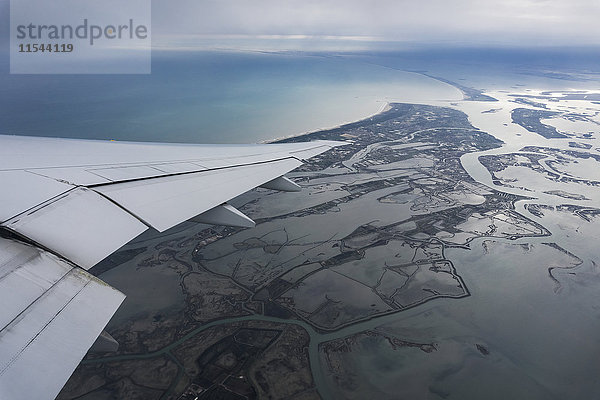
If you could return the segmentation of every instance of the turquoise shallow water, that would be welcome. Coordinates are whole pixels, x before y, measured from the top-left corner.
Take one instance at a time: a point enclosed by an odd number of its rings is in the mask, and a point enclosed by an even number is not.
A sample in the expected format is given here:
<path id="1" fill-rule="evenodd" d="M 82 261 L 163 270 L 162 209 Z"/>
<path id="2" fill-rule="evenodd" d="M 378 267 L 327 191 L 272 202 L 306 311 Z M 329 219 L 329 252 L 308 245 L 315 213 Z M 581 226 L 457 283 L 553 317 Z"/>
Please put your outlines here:
<path id="1" fill-rule="evenodd" d="M 0 75 L 0 133 L 104 139 L 203 143 L 252 143 L 314 130 L 360 119 L 380 111 L 388 101 L 420 102 L 429 100 L 458 99 L 461 95 L 453 87 L 423 76 L 351 59 L 323 55 L 317 56 L 252 53 L 174 52 L 153 52 L 152 75 Z"/>
<path id="2" fill-rule="evenodd" d="M 530 87 L 574 88 L 588 87 L 590 76 L 598 77 L 599 51 L 595 49 L 486 49 L 424 48 L 412 51 L 349 53 L 344 55 L 323 53 L 273 53 L 153 51 L 152 75 L 8 75 L 8 59 L 1 59 L 0 88 L 0 133 L 87 138 L 202 143 L 252 143 L 334 126 L 362 118 L 380 111 L 388 101 L 424 103 L 461 98 L 460 92 L 448 85 L 406 70 L 418 71 L 444 77 L 464 85 L 484 89 L 525 84 Z M 580 71 L 592 73 L 582 77 Z"/>

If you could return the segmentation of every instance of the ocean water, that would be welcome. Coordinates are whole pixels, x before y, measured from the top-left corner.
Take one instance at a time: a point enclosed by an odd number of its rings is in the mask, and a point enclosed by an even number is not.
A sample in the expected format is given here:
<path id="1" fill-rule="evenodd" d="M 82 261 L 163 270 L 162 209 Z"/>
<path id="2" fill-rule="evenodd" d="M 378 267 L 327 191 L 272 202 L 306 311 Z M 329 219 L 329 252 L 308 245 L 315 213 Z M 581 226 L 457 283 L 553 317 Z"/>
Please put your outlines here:
<path id="1" fill-rule="evenodd" d="M 460 92 L 451 86 L 419 74 L 394 69 L 349 57 L 229 52 L 164 52 L 154 51 L 151 75 L 0 75 L 0 133 L 39 136 L 192 143 L 254 143 L 325 128 L 360 119 L 379 112 L 389 101 L 422 102 L 463 98 Z"/>
<path id="2" fill-rule="evenodd" d="M 433 76 L 439 76 L 465 86 L 485 90 L 495 89 L 502 90 L 518 89 L 525 86 L 530 89 L 541 88 L 551 88 L 558 90 L 597 89 L 600 81 L 600 47 L 579 47 L 575 46 L 568 48 L 561 47 L 515 48 L 485 48 L 423 47 L 402 51 L 372 52 L 365 54 L 354 54 L 354 58 L 379 65 L 402 70 L 424 72 Z"/>

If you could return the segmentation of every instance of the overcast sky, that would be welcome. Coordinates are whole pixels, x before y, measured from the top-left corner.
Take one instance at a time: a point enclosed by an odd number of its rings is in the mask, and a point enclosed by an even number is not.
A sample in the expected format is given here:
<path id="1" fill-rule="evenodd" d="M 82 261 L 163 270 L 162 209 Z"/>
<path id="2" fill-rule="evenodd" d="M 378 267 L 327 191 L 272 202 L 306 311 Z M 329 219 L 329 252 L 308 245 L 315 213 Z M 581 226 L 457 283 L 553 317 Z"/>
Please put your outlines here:
<path id="1" fill-rule="evenodd" d="M 158 47 L 188 46 L 198 42 L 201 46 L 233 47 L 245 41 L 258 39 L 266 47 L 270 41 L 281 48 L 310 48 L 326 42 L 329 47 L 339 46 L 342 50 L 349 43 L 359 48 L 376 48 L 384 43 L 401 46 L 406 43 L 425 43 L 473 45 L 535 45 L 600 45 L 600 0 L 374 0 L 166 0 L 153 0 L 152 5 L 152 29 L 153 43 Z M 8 0 L 0 0 L 1 25 L 2 41 L 6 41 L 8 18 Z M 61 8 L 60 13 L 69 12 Z"/>
<path id="2" fill-rule="evenodd" d="M 153 34 L 158 43 L 178 40 L 176 35 L 210 35 L 215 41 L 221 35 L 237 38 L 246 36 L 291 35 L 290 41 L 310 40 L 324 36 L 366 42 L 388 41 L 407 42 L 445 42 L 467 44 L 536 45 L 600 44 L 600 0 L 381 0 L 377 1 L 351 0 L 246 0 L 176 0 L 153 2 Z"/>

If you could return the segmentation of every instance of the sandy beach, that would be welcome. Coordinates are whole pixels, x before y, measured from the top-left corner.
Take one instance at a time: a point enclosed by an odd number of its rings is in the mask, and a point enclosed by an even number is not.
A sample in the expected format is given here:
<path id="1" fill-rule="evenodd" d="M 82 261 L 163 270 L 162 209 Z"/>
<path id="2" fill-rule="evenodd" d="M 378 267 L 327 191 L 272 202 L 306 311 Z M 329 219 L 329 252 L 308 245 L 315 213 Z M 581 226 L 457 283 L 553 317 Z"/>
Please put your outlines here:
<path id="1" fill-rule="evenodd" d="M 337 125 L 328 127 L 323 127 L 313 130 L 296 134 L 289 135 L 278 137 L 273 139 L 265 140 L 258 143 L 262 144 L 275 143 L 283 140 L 309 135 L 313 133 L 322 131 L 327 130 L 336 129 L 348 124 L 365 120 L 371 118 L 375 116 L 391 109 L 390 103 L 386 102 L 384 106 L 378 111 L 369 115 L 355 119 L 343 122 Z"/>

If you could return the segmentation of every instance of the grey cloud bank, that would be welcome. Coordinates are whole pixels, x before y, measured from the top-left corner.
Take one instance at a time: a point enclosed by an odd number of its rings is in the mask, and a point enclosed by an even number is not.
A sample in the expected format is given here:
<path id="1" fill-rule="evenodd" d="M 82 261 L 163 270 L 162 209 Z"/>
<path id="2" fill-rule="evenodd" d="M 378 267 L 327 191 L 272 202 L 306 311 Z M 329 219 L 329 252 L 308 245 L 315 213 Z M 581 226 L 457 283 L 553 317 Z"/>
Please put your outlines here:
<path id="1" fill-rule="evenodd" d="M 163 49 L 228 48 L 291 50 L 358 50 L 387 48 L 409 44 L 435 43 L 444 45 L 503 46 L 595 46 L 600 44 L 600 1 L 594 0 L 422 0 L 416 1 L 396 0 L 392 1 L 330 0 L 326 1 L 304 0 L 255 0 L 251 1 L 231 0 L 154 0 L 152 4 L 153 46 Z M 0 0 L 0 31 L 4 32 L 0 44 L 4 47 L 7 43 L 9 16 L 8 0 Z M 63 14 L 69 10 L 58 10 Z"/>
<path id="2" fill-rule="evenodd" d="M 304 1 L 283 1 L 269 0 L 247 1 L 221 0 L 178 0 L 170 2 L 153 2 L 154 32 L 157 43 L 175 44 L 181 37 L 229 41 L 233 38 L 244 39 L 311 41 L 316 42 L 336 39 L 366 43 L 397 42 L 439 42 L 484 45 L 594 45 L 600 42 L 600 2 L 585 0 L 529 0 L 479 1 L 465 0 L 381 1 L 375 2 L 354 0 Z"/>

